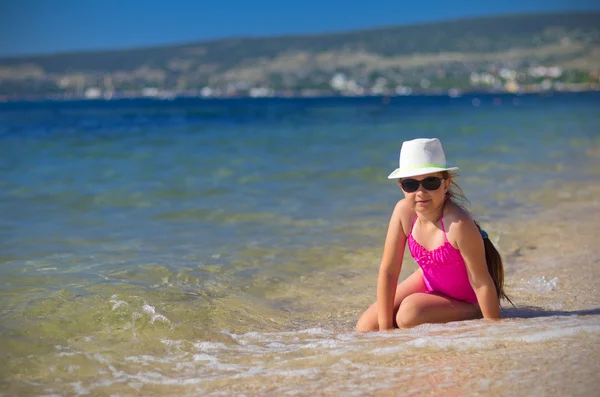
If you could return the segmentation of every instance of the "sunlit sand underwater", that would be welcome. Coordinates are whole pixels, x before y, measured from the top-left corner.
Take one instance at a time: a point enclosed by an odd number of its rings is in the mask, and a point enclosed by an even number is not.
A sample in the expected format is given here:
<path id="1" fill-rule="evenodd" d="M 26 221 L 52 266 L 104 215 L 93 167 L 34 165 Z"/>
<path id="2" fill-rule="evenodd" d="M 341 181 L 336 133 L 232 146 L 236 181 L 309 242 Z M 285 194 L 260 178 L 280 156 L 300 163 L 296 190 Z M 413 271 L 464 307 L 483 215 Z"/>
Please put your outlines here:
<path id="1" fill-rule="evenodd" d="M 597 93 L 548 97 L 502 97 L 501 105 L 491 97 L 481 97 L 481 107 L 472 107 L 472 98 L 398 98 L 385 105 L 377 98 L 268 101 L 152 101 L 2 105 L 0 120 L 0 396 L 56 395 L 158 396 L 233 395 L 562 395 L 595 396 L 600 387 L 600 309 L 598 236 L 600 232 L 600 97 Z M 353 332 L 358 315 L 375 299 L 377 272 L 389 217 L 401 191 L 385 177 L 395 166 L 401 141 L 421 136 L 437 136 L 443 141 L 449 161 L 462 167 L 458 182 L 471 201 L 471 208 L 505 258 L 507 292 L 516 307 L 503 301 L 503 321 L 481 320 L 420 326 L 410 329 L 364 334 Z M 401 279 L 417 269 L 407 255 Z"/>

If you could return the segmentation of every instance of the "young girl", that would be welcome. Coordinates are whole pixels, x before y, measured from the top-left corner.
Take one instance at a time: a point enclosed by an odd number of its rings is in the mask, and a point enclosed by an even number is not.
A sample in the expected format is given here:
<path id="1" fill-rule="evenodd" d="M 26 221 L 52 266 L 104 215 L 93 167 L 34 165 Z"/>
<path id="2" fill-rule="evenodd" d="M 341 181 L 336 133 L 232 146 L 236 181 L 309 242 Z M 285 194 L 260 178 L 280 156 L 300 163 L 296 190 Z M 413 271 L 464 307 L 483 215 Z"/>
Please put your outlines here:
<path id="1" fill-rule="evenodd" d="M 425 323 L 440 323 L 480 318 L 500 319 L 499 299 L 506 298 L 503 288 L 503 267 L 501 257 L 485 233 L 471 217 L 470 213 L 458 202 L 466 200 L 453 180 L 457 167 L 448 167 L 440 140 L 435 139 L 417 139 L 404 142 L 400 154 L 399 167 L 389 175 L 388 179 L 396 179 L 405 196 L 395 207 L 390 221 L 377 283 L 377 301 L 370 306 L 359 319 L 355 329 L 361 332 L 391 329 L 395 327 L 410 327 Z M 410 252 L 420 268 L 401 283 L 397 284 L 407 241 Z"/>

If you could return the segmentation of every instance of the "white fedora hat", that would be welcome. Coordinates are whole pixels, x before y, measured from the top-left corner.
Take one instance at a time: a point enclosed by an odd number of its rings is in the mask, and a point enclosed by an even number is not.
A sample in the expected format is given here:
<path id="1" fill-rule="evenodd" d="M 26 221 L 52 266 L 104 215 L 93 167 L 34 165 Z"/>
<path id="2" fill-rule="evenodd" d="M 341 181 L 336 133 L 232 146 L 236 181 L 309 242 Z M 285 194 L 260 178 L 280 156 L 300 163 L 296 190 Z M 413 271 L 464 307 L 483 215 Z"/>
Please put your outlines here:
<path id="1" fill-rule="evenodd" d="M 454 171 L 460 169 L 456 167 L 447 166 L 445 155 L 440 141 L 436 138 L 421 138 L 403 142 L 400 153 L 399 163 L 399 167 L 388 176 L 388 179 L 395 179 L 421 175 L 443 171 Z"/>

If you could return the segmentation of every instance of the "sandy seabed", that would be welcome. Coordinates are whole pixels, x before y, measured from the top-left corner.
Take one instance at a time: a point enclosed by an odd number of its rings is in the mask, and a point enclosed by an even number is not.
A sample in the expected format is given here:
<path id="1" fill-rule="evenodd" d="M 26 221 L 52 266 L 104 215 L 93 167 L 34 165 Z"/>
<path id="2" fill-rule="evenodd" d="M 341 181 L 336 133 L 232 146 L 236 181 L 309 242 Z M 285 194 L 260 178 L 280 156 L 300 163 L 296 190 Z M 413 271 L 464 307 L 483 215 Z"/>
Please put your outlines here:
<path id="1" fill-rule="evenodd" d="M 516 308 L 505 302 L 502 321 L 479 320 L 437 325 L 424 325 L 410 329 L 364 334 L 353 332 L 357 318 L 374 297 L 377 269 L 374 265 L 381 247 L 344 258 L 346 265 L 303 277 L 302 283 L 291 283 L 270 298 L 274 302 L 291 302 L 289 322 L 272 325 L 272 331 L 264 324 L 256 333 L 250 328 L 229 335 L 230 343 L 191 340 L 171 341 L 163 337 L 164 346 L 158 352 L 141 354 L 112 352 L 108 346 L 94 354 L 61 352 L 41 358 L 37 365 L 44 371 L 14 373 L 0 384 L 0 396 L 53 395 L 146 396 L 261 396 L 266 395 L 309 396 L 597 396 L 600 389 L 600 293 L 598 280 L 600 275 L 600 182 L 563 184 L 560 190 L 552 187 L 524 194 L 527 205 L 515 210 L 514 214 L 486 224 L 486 229 L 503 255 L 506 272 L 506 289 Z M 400 277 L 405 277 L 416 268 L 408 261 Z"/>

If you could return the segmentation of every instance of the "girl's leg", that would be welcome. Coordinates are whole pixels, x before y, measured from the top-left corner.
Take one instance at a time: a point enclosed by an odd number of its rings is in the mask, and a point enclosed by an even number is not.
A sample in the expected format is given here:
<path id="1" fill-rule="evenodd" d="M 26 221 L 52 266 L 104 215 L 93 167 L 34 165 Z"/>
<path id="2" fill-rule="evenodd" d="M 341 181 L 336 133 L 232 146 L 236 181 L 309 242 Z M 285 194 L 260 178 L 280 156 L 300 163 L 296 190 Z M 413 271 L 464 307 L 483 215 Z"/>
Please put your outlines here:
<path id="1" fill-rule="evenodd" d="M 422 270 L 420 268 L 412 274 L 398 285 L 396 291 L 394 303 L 394 318 L 403 300 L 412 294 L 426 292 L 426 287 L 423 280 Z M 379 328 L 378 324 L 377 303 L 376 301 L 366 310 L 357 322 L 356 329 L 359 332 L 377 331 Z"/>
<path id="2" fill-rule="evenodd" d="M 430 293 L 415 293 L 403 300 L 396 315 L 396 321 L 399 327 L 411 327 L 426 323 L 442 323 L 474 319 L 483 317 L 482 316 L 478 303 L 469 303 L 452 299 L 442 294 Z"/>

